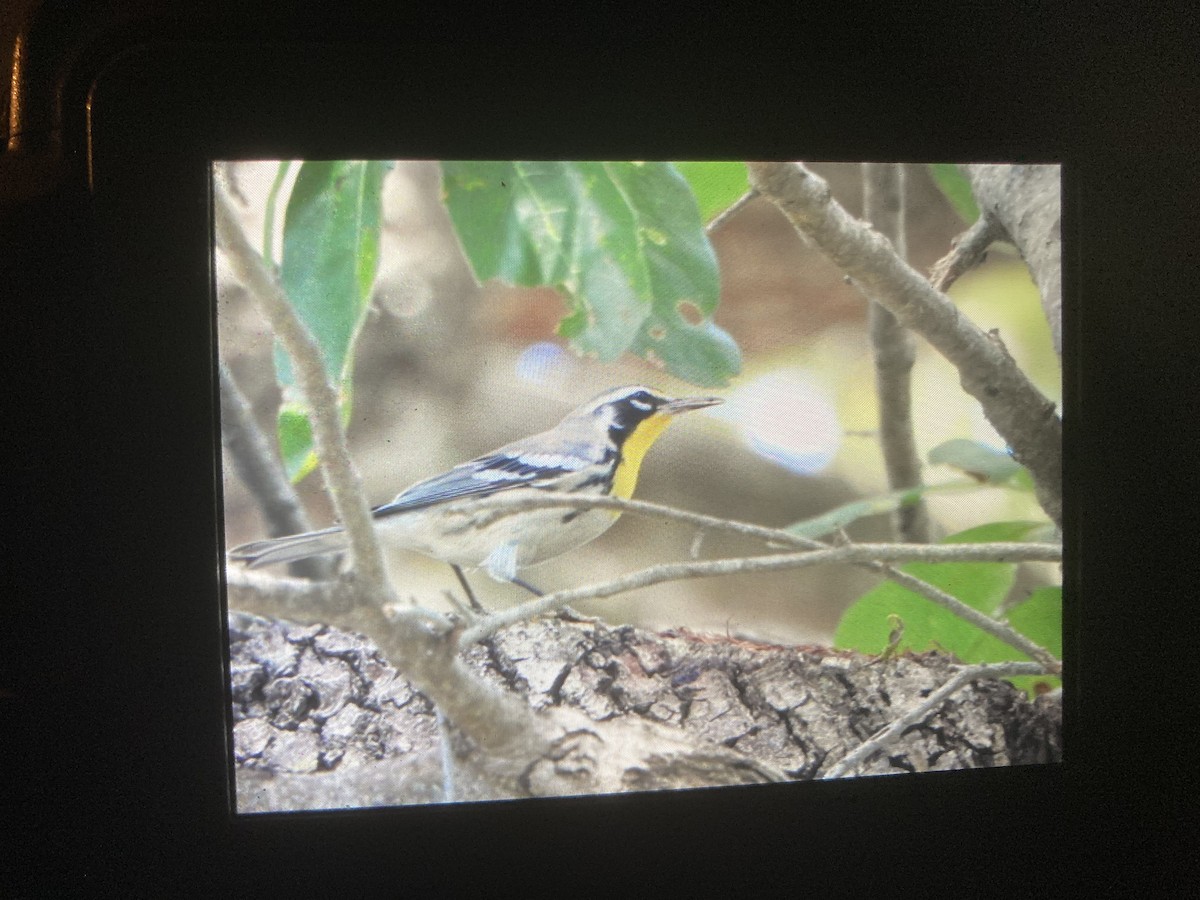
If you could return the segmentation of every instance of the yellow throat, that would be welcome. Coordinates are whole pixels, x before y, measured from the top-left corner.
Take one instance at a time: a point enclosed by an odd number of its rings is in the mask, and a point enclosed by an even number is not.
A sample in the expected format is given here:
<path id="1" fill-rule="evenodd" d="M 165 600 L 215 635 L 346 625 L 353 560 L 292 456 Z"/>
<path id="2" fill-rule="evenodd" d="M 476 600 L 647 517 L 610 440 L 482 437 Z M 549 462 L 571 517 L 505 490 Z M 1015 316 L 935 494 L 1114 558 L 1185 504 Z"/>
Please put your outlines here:
<path id="1" fill-rule="evenodd" d="M 626 439 L 622 445 L 621 460 L 614 475 L 611 495 L 625 499 L 630 499 L 636 486 L 642 461 L 649 448 L 661 435 L 674 416 L 667 414 L 657 413 L 642 421 Z"/>

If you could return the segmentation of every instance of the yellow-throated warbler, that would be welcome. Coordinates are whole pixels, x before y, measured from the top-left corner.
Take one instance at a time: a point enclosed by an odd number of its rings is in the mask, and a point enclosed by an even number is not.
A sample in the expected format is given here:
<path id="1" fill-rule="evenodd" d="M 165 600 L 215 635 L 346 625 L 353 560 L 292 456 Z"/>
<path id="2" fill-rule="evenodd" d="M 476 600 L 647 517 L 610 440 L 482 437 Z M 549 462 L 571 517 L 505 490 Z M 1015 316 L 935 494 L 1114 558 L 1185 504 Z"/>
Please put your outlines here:
<path id="1" fill-rule="evenodd" d="M 634 490 L 644 455 L 676 414 L 722 403 L 714 396 L 672 399 L 640 385 L 613 389 L 571 412 L 555 428 L 514 442 L 409 487 L 391 501 L 371 510 L 380 540 L 387 546 L 418 552 L 450 564 L 474 604 L 474 597 L 461 569 L 482 567 L 495 579 L 517 584 L 535 593 L 541 592 L 518 577 L 518 571 L 580 546 L 598 537 L 620 517 L 616 510 L 567 510 L 551 508 L 514 513 L 477 528 L 468 517 L 446 512 L 446 505 L 455 501 L 496 495 L 517 496 L 538 492 L 630 498 Z M 292 561 L 347 549 L 349 543 L 340 525 L 322 530 L 245 544 L 231 550 L 229 556 L 253 567 Z"/>

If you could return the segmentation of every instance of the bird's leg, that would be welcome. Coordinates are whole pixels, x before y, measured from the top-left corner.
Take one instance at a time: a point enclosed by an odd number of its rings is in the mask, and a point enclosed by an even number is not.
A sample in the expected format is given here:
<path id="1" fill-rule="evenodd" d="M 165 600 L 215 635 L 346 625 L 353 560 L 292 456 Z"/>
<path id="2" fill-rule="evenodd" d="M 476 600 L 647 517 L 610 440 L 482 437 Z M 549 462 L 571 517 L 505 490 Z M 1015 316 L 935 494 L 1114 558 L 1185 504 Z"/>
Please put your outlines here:
<path id="1" fill-rule="evenodd" d="M 524 580 L 514 576 L 510 580 L 511 583 L 523 588 L 538 597 L 544 596 L 544 592 Z"/>
<path id="2" fill-rule="evenodd" d="M 568 606 L 561 609 L 558 613 L 558 617 L 563 620 L 581 623 L 595 624 L 603 621 L 599 618 L 585 616 Z M 544 596 L 544 592 L 535 587 L 522 579 L 515 577 L 510 579 L 511 583 L 523 588 L 538 597 Z"/>
<path id="3" fill-rule="evenodd" d="M 449 563 L 465 592 L 471 608 L 477 612 L 486 613 L 487 611 L 478 601 L 461 568 L 457 564 Z"/>

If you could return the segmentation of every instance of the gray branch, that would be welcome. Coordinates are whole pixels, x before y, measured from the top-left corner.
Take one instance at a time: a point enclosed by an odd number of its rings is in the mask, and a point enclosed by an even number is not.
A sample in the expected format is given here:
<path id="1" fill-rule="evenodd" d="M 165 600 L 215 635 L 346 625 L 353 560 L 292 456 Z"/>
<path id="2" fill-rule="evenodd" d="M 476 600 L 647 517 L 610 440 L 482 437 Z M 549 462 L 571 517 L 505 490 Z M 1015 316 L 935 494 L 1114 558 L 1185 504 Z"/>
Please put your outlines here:
<path id="1" fill-rule="evenodd" d="M 775 203 L 801 233 L 811 240 L 871 298 L 891 311 L 902 324 L 924 337 L 958 369 L 963 388 L 979 401 L 987 418 L 1011 448 L 1015 459 L 1028 468 L 1034 480 L 1039 502 L 1056 525 L 1062 526 L 1062 424 L 1053 403 L 1037 390 L 1015 363 L 996 332 L 985 333 L 962 315 L 954 303 L 899 258 L 885 238 L 849 215 L 832 197 L 828 184 L 799 163 L 748 163 L 752 184 Z"/>
<path id="2" fill-rule="evenodd" d="M 275 276 L 245 237 L 221 185 L 216 183 L 213 192 L 215 234 L 217 246 L 223 251 L 234 272 L 251 293 L 270 322 L 275 335 L 282 343 L 293 361 L 301 389 L 309 404 L 314 440 L 329 494 L 350 541 L 355 563 L 355 572 L 366 599 L 378 604 L 388 601 L 390 594 L 382 557 L 362 490 L 360 477 L 350 456 L 338 417 L 336 396 L 325 375 L 321 350 L 307 328 L 299 319 Z"/>
<path id="3" fill-rule="evenodd" d="M 879 406 L 880 442 L 890 489 L 899 490 L 921 486 L 921 462 L 916 446 L 913 423 L 911 373 L 915 358 L 914 342 L 909 332 L 887 308 L 871 301 L 868 308 L 869 330 L 874 354 L 876 391 Z M 901 164 L 863 163 L 864 206 L 863 217 L 892 242 L 900 259 L 908 259 L 905 222 L 905 187 L 904 170 Z M 910 542 L 929 542 L 930 534 L 927 508 L 923 498 L 914 503 L 902 505 L 894 515 L 900 540 Z"/>
<path id="4" fill-rule="evenodd" d="M 874 564 L 911 561 L 942 562 L 984 561 L 1011 562 L 1053 561 L 1061 556 L 1061 549 L 1055 545 L 1039 544 L 1000 543 L 965 545 L 860 544 L 795 553 L 683 563 L 660 564 L 598 584 L 556 592 L 493 614 L 462 632 L 460 643 L 464 647 L 488 637 L 500 629 L 528 619 L 558 611 L 580 601 L 603 598 L 669 581 L 740 574 L 789 570 L 824 564 Z M 920 591 L 927 598 L 1055 671 L 1061 670 L 1061 663 L 1049 652 L 1010 627 L 973 609 L 952 596 L 927 585 L 930 591 Z"/>
<path id="5" fill-rule="evenodd" d="M 248 404 L 225 363 L 222 359 L 219 366 L 222 439 L 237 475 L 258 504 L 270 537 L 301 533 L 312 529 L 293 486 L 285 477 L 265 438 L 255 422 Z M 329 577 L 330 569 L 327 560 L 315 558 L 293 562 L 288 571 L 295 576 L 317 579 Z"/>
<path id="6" fill-rule="evenodd" d="M 1061 319 L 1062 284 L 1061 279 L 1061 181 L 1059 165 L 967 165 L 962 167 L 970 182 L 982 215 L 993 219 L 1005 237 L 1015 245 L 1026 264 L 1040 293 L 1044 312 L 1050 327 L 1054 349 L 1061 359 L 1062 352 Z"/>
<path id="7" fill-rule="evenodd" d="M 332 587 L 334 602 L 304 618 L 332 622 L 350 630 L 370 635 L 385 656 L 432 700 L 464 738 L 466 750 L 455 754 L 467 778 L 483 794 L 503 795 L 511 790 L 523 767 L 561 735 L 555 722 L 536 719 L 523 704 L 482 681 L 465 667 L 457 651 L 457 621 L 425 610 L 396 605 L 358 475 L 351 460 L 339 420 L 335 393 L 327 381 L 319 348 L 296 314 L 273 274 L 245 237 L 219 182 L 213 192 L 216 242 L 272 324 L 273 330 L 291 357 L 312 416 L 315 444 L 328 490 L 349 537 L 356 567 L 351 578 Z M 230 571 L 227 576 L 235 604 L 243 600 L 234 592 L 242 573 Z"/>
<path id="8" fill-rule="evenodd" d="M 946 292 L 955 281 L 969 270 L 982 263 L 991 244 L 1002 237 L 1002 231 L 990 213 L 982 211 L 980 216 L 970 228 L 955 239 L 951 251 L 932 266 L 929 279 L 933 287 L 940 292 Z"/>
<path id="9" fill-rule="evenodd" d="M 547 497 L 499 498 L 466 502 L 448 507 L 447 513 L 457 512 L 477 527 L 482 527 L 504 516 L 534 509 L 553 508 L 607 508 L 679 522 L 702 529 L 718 530 L 761 539 L 772 546 L 795 547 L 813 550 L 829 550 L 829 545 L 782 530 L 713 517 L 646 502 L 609 497 Z M 1050 653 L 1005 624 L 975 610 L 939 588 L 895 568 L 878 558 L 836 560 L 868 569 L 939 605 L 1037 660 L 1051 671 L 1061 671 L 1061 662 Z M 940 545 L 926 554 L 918 544 L 906 560 L 949 561 L 948 547 L 983 548 L 985 556 L 1016 545 L 999 543 L 984 545 Z M 1031 544 L 1047 555 L 1042 561 L 1061 562 L 1061 546 L 1054 544 Z M 465 643 L 487 633 L 493 620 L 489 619 L 469 628 L 463 639 Z M 547 597 L 518 608 L 533 616 L 543 614 Z M 520 616 L 514 609 L 508 612 L 516 622 Z M 956 561 L 967 561 L 968 557 L 959 556 Z M 900 548 L 906 545 L 880 545 Z M 703 575 L 681 577 L 707 577 Z"/>

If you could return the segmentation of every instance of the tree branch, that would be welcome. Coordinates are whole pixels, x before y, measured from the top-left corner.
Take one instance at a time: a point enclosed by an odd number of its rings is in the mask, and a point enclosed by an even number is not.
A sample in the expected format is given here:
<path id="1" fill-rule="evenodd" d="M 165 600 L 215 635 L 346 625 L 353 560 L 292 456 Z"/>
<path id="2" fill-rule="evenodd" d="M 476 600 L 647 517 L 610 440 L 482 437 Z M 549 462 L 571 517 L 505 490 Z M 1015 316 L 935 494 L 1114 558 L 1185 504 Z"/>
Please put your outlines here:
<path id="1" fill-rule="evenodd" d="M 548 748 L 559 732 L 552 722 L 538 718 L 516 698 L 487 684 L 465 667 L 457 651 L 457 621 L 428 611 L 396 605 L 358 475 L 351 461 L 337 413 L 336 397 L 326 378 L 320 350 L 296 314 L 274 276 L 244 236 L 220 184 L 216 182 L 213 193 L 215 241 L 272 324 L 273 330 L 291 357 L 312 416 L 314 439 L 329 493 L 350 539 L 355 563 L 353 581 L 330 588 L 329 600 L 351 598 L 351 608 L 338 610 L 336 602 L 322 608 L 318 618 L 372 637 L 386 657 L 435 703 L 450 722 L 465 736 L 472 749 L 457 757 L 483 795 L 511 795 L 524 765 Z M 227 583 L 237 591 L 261 591 L 261 586 L 244 578 L 248 573 L 228 571 Z M 311 601 L 320 595 L 305 590 L 304 598 Z M 272 602 L 288 602 L 286 597 L 277 594 Z"/>
<path id="2" fill-rule="evenodd" d="M 258 504 L 270 537 L 301 533 L 311 528 L 293 485 L 286 479 L 265 438 L 255 422 L 246 400 L 225 363 L 222 359 L 219 366 L 222 440 L 239 478 Z M 331 571 L 326 560 L 314 558 L 292 562 L 288 571 L 295 576 L 315 579 L 328 578 Z"/>
<path id="3" fill-rule="evenodd" d="M 876 753 L 898 740 L 909 728 L 922 722 L 935 712 L 951 695 L 970 682 L 979 678 L 1002 678 L 1045 674 L 1042 666 L 1036 663 L 1011 662 L 998 664 L 985 664 L 963 669 L 920 704 L 896 719 L 835 764 L 821 777 L 826 780 L 846 776 Z"/>
<path id="4" fill-rule="evenodd" d="M 337 398 L 325 375 L 321 350 L 304 324 L 300 321 L 274 275 L 246 239 L 219 182 L 215 182 L 213 193 L 215 237 L 235 273 L 256 300 L 294 363 L 300 386 L 308 402 L 313 425 L 313 437 L 330 497 L 349 538 L 355 562 L 355 576 L 362 588 L 364 599 L 380 605 L 391 600 L 391 591 L 358 474 L 352 462 L 338 418 Z"/>
<path id="5" fill-rule="evenodd" d="M 758 191 L 752 188 L 740 197 L 732 204 L 712 219 L 706 227 L 706 231 L 710 236 L 720 229 L 743 209 L 753 200 L 759 196 Z"/>
<path id="6" fill-rule="evenodd" d="M 964 604 L 954 596 L 889 564 L 904 561 L 947 562 L 988 561 L 997 562 L 1062 561 L 1060 545 L 1033 543 L 1006 543 L 943 545 L 865 544 L 833 547 L 778 531 L 780 537 L 815 548 L 808 552 L 655 566 L 603 583 L 552 594 L 491 615 L 466 627 L 458 641 L 463 648 L 517 622 L 553 612 L 580 600 L 601 598 L 671 580 L 807 567 L 811 565 L 845 563 L 868 568 L 927 599 L 1031 657 L 1053 674 L 1061 673 L 1061 660 L 1011 627 Z M 337 583 L 318 584 L 234 570 L 228 574 L 232 605 L 250 612 L 309 622 L 321 621 L 342 624 L 334 611 L 348 604 Z M 639 507 L 650 507 L 650 514 L 697 524 L 706 517 L 654 505 L 625 501 L 632 512 L 643 512 Z M 545 498 L 539 507 L 620 507 L 615 503 L 599 502 L 609 498 L 561 498 Z M 506 504 L 508 512 L 532 507 L 524 501 Z M 474 501 L 473 507 L 490 501 Z"/>
<path id="7" fill-rule="evenodd" d="M 879 434 L 890 490 L 899 490 L 921 486 L 921 462 L 916 447 L 912 414 L 911 372 L 915 358 L 914 343 L 910 334 L 888 309 L 876 302 L 868 302 L 869 328 L 874 354 L 876 391 L 880 426 Z M 904 170 L 901 164 L 863 163 L 864 215 L 881 234 L 890 239 L 900 259 L 908 257 L 905 223 L 905 187 Z M 894 513 L 897 533 L 902 541 L 924 543 L 930 540 L 929 520 L 924 499 L 902 506 Z"/>
<path id="8" fill-rule="evenodd" d="M 1016 246 L 1040 292 L 1043 309 L 1050 327 L 1054 349 L 1061 359 L 1062 350 L 1061 319 L 1062 284 L 1061 275 L 1061 193 L 1060 169 L 1059 165 L 967 165 L 962 167 L 970 182 L 983 217 L 991 218 L 1006 238 Z"/>
<path id="9" fill-rule="evenodd" d="M 951 251 L 933 265 L 928 279 L 935 290 L 945 293 L 961 275 L 983 262 L 987 250 L 994 242 L 1002 237 L 1003 232 L 989 212 L 982 210 L 980 216 L 970 228 L 954 239 Z"/>
<path id="10" fill-rule="evenodd" d="M 445 506 L 446 515 L 461 515 L 472 527 L 483 528 L 502 518 L 526 511 L 551 508 L 578 509 L 609 509 L 672 521 L 702 529 L 726 532 L 763 540 L 776 545 L 814 549 L 824 549 L 827 545 L 812 539 L 798 536 L 784 530 L 702 514 L 650 502 L 609 496 L 596 496 L 547 495 L 516 497 L 497 496 L 480 500 L 465 501 Z"/>
<path id="11" fill-rule="evenodd" d="M 1015 459 L 1028 468 L 1034 480 L 1039 502 L 1058 527 L 1062 526 L 1062 424 L 1053 403 L 1043 396 L 1018 368 L 996 332 L 986 334 L 963 316 L 953 303 L 898 257 L 884 238 L 850 216 L 832 197 L 828 184 L 799 163 L 748 163 L 752 184 L 775 203 L 801 233 L 807 236 L 871 298 L 891 311 L 901 323 L 924 337 L 958 369 L 963 388 L 979 401 L 987 418 L 1011 448 Z"/>
<path id="12" fill-rule="evenodd" d="M 482 527 L 504 516 L 534 509 L 555 508 L 589 509 L 607 508 L 679 522 L 700 528 L 724 531 L 761 539 L 773 545 L 796 547 L 817 551 L 831 550 L 827 544 L 782 530 L 708 516 L 651 503 L 610 497 L 545 497 L 497 498 L 460 503 L 447 508 L 447 513 L 457 513 L 467 518 L 473 527 Z M 1050 653 L 1007 625 L 973 609 L 939 588 L 889 565 L 880 557 L 835 559 L 817 558 L 816 562 L 844 562 L 868 569 L 924 597 L 1037 660 L 1053 672 L 1061 671 L 1061 662 Z M 1005 557 L 1005 548 L 1024 547 L 1039 548 L 1039 561 L 1061 561 L 1061 545 L 1039 543 L 1026 544 L 997 543 L 992 544 L 934 545 L 859 545 L 891 548 L 907 555 L 903 561 L 1023 561 Z M 504 612 L 518 622 L 523 615 L 533 617 L 562 607 L 546 602 L 560 595 L 551 595 Z M 493 618 L 488 618 L 468 628 L 463 637 L 464 645 L 493 632 Z M 684 574 L 677 578 L 706 577 L 711 573 L 702 572 L 698 575 Z M 983 548 L 979 556 L 972 555 L 971 548 Z M 564 599 L 563 606 L 584 598 Z M 644 585 L 619 588 L 615 593 Z M 753 557 L 749 560 L 780 558 L 776 557 Z M 721 563 L 734 563 L 738 560 L 722 560 Z"/>
<path id="13" fill-rule="evenodd" d="M 597 599 L 670 581 L 748 573 L 788 570 L 830 563 L 873 563 L 910 561 L 943 562 L 983 561 L 1004 562 L 1053 561 L 1062 554 L 1055 545 L 1005 543 L 964 545 L 862 544 L 795 553 L 696 562 L 660 564 L 598 584 L 560 591 L 491 615 L 464 631 L 459 641 L 462 646 L 484 639 L 502 628 L 520 621 L 560 610 L 564 607 L 584 600 Z M 973 609 L 950 595 L 938 592 L 934 601 L 1003 641 L 1029 655 L 1050 660 L 1052 665 L 1060 665 L 1047 651 L 1009 627 Z"/>

